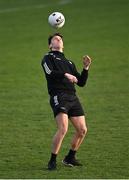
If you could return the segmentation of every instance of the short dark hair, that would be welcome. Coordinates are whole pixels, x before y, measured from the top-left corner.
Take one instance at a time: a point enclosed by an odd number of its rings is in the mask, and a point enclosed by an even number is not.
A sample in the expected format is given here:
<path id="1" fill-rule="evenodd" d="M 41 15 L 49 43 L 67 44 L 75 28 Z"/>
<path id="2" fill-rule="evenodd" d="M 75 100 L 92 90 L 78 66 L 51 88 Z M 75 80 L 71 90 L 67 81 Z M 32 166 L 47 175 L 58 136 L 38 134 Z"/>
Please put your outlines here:
<path id="1" fill-rule="evenodd" d="M 63 36 L 59 33 L 55 33 L 51 35 L 48 37 L 48 43 L 50 46 L 52 38 L 55 36 L 60 36 L 63 40 Z"/>

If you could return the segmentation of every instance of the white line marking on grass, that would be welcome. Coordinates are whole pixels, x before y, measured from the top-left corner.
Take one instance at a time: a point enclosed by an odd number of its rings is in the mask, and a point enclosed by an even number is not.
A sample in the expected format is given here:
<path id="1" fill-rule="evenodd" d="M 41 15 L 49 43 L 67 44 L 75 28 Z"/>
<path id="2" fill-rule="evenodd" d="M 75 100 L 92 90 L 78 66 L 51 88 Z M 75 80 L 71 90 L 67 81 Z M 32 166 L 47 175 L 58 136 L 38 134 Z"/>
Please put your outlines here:
<path id="1" fill-rule="evenodd" d="M 57 4 L 65 5 L 63 4 L 68 4 L 72 2 L 72 0 L 59 0 L 61 1 Z"/>
<path id="2" fill-rule="evenodd" d="M 22 11 L 32 9 L 37 9 L 44 8 L 48 5 L 44 5 L 42 4 L 40 5 L 31 6 L 25 7 L 21 7 L 13 8 L 9 8 L 1 10 L 0 9 L 0 13 L 14 12 L 18 11 Z"/>
<path id="3" fill-rule="evenodd" d="M 47 7 L 52 6 L 52 4 L 41 4 L 39 5 L 32 6 L 22 7 L 10 8 L 4 9 L 0 9 L 0 14 L 4 13 L 13 12 L 22 11 L 32 9 L 41 9 Z M 71 3 L 72 0 L 61 0 L 56 4 L 59 5 L 64 5 L 70 3 Z"/>

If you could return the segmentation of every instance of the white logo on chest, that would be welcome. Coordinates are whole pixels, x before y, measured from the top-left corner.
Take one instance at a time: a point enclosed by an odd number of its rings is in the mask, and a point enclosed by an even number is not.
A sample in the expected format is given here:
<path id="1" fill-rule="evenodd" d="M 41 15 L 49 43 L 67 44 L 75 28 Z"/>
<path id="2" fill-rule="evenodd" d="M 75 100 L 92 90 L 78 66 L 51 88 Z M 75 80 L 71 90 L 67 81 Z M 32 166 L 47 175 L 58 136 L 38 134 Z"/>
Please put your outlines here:
<path id="1" fill-rule="evenodd" d="M 71 63 L 73 62 L 69 61 L 70 64 L 73 64 Z"/>
<path id="2" fill-rule="evenodd" d="M 56 57 L 57 60 L 61 60 L 61 58 Z"/>

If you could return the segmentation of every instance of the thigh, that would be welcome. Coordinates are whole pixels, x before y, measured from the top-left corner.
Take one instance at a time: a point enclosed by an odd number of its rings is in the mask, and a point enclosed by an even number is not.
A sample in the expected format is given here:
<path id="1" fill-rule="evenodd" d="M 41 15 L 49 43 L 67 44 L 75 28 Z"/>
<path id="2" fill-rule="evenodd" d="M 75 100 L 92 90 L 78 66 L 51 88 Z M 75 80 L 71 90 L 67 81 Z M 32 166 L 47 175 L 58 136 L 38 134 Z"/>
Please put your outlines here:
<path id="1" fill-rule="evenodd" d="M 87 129 L 86 124 L 85 116 L 76 116 L 74 117 L 70 117 L 70 120 L 77 131 L 80 131 L 82 129 Z"/>

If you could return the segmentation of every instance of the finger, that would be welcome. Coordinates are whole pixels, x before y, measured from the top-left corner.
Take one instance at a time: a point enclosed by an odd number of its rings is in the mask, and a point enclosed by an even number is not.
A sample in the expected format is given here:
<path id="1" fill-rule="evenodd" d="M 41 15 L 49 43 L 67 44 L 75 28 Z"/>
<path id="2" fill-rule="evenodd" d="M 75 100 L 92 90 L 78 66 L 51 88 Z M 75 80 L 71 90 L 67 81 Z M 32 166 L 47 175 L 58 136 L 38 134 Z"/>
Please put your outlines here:
<path id="1" fill-rule="evenodd" d="M 75 83 L 78 83 L 78 80 L 76 79 Z"/>
<path id="2" fill-rule="evenodd" d="M 84 55 L 83 57 L 84 61 L 86 59 L 92 60 L 91 59 L 88 55 Z"/>
<path id="3" fill-rule="evenodd" d="M 84 55 L 83 57 L 84 61 L 86 59 L 86 55 Z"/>
<path id="4" fill-rule="evenodd" d="M 78 81 L 76 77 L 75 76 L 74 82 L 77 83 Z"/>
<path id="5" fill-rule="evenodd" d="M 92 59 L 87 55 L 86 57 L 89 59 Z"/>

